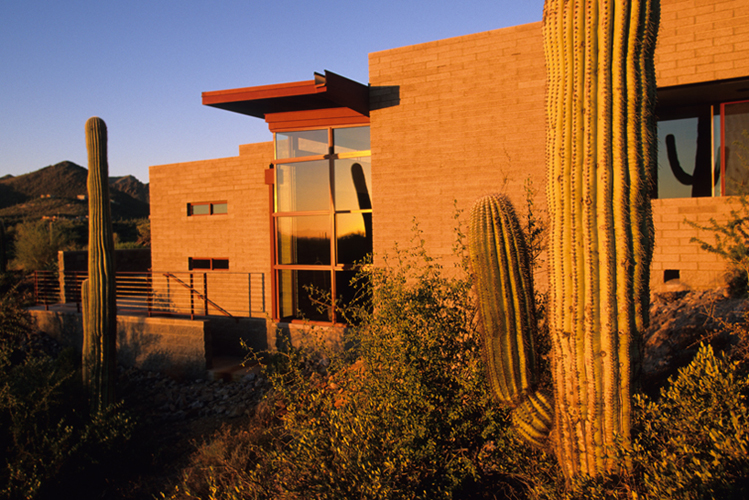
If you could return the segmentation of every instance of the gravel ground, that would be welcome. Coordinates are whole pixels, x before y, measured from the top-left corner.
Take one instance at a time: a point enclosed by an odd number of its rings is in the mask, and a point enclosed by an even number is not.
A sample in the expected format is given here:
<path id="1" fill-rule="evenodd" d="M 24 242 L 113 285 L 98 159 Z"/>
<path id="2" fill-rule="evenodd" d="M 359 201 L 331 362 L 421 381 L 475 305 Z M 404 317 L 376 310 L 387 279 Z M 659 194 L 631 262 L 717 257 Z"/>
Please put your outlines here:
<path id="1" fill-rule="evenodd" d="M 105 498 L 140 499 L 158 497 L 160 492 L 168 491 L 178 482 L 182 469 L 188 464 L 191 453 L 203 442 L 224 425 L 245 425 L 254 414 L 255 408 L 269 388 L 269 382 L 255 372 L 251 372 L 235 381 L 176 380 L 160 373 L 118 367 L 118 389 L 126 410 L 135 416 L 139 424 L 134 441 L 137 450 L 127 450 L 139 459 L 125 479 L 114 481 Z"/>

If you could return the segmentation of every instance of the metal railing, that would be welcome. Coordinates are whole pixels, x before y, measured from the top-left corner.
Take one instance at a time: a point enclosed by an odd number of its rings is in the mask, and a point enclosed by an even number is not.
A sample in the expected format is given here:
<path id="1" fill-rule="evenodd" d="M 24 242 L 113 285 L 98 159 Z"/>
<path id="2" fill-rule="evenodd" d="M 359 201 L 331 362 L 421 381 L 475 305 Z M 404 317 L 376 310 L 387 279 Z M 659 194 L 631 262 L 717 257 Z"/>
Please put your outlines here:
<path id="1" fill-rule="evenodd" d="M 115 274 L 118 314 L 168 315 L 206 316 L 221 315 L 236 318 L 240 317 L 263 316 L 266 310 L 265 297 L 265 273 L 203 272 L 124 272 Z M 79 312 L 81 302 L 81 284 L 87 277 L 87 272 L 36 271 L 33 275 L 34 294 L 37 305 L 75 304 Z"/>

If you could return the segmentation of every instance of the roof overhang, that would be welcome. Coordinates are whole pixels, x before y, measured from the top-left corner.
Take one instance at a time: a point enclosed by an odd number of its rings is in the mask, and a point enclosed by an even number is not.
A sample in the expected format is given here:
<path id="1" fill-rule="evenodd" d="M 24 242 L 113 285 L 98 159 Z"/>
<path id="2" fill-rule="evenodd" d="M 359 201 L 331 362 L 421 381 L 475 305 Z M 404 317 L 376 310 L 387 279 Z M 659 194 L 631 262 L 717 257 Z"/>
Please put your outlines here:
<path id="1" fill-rule="evenodd" d="M 740 101 L 749 99 L 749 78 L 740 78 L 714 81 L 659 88 L 656 112 L 660 118 L 669 117 L 680 108 L 734 101 Z"/>
<path id="2" fill-rule="evenodd" d="M 272 130 L 277 129 L 280 123 L 287 128 L 291 122 L 301 121 L 295 126 L 302 127 L 302 122 L 311 123 L 318 118 L 328 122 L 332 117 L 349 122 L 368 122 L 369 112 L 369 88 L 365 85 L 325 70 L 324 76 L 315 72 L 314 80 L 207 92 L 202 92 L 202 104 L 263 119 L 268 122 Z"/>

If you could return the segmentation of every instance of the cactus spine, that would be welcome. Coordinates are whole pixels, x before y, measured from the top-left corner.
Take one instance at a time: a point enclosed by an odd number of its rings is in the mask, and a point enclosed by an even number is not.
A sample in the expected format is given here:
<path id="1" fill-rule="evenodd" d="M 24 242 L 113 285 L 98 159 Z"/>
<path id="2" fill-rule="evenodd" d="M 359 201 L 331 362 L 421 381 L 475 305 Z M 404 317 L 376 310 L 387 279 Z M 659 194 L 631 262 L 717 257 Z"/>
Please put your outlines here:
<path id="1" fill-rule="evenodd" d="M 547 70 L 547 197 L 550 219 L 550 319 L 555 410 L 555 452 L 567 477 L 579 474 L 595 475 L 620 469 L 613 453 L 619 439 L 627 446 L 630 436 L 631 376 L 637 374 L 641 333 L 648 323 L 649 277 L 653 235 L 649 197 L 652 173 L 656 167 L 655 124 L 653 114 L 655 91 L 654 52 L 659 13 L 658 0 L 546 0 L 543 30 Z"/>
<path id="2" fill-rule="evenodd" d="M 104 121 L 97 117 L 92 117 L 86 123 L 86 137 L 89 169 L 88 178 L 89 216 L 88 277 L 82 284 L 83 321 L 84 331 L 83 378 L 90 392 L 93 411 L 100 411 L 114 402 L 114 390 L 116 359 L 116 297 L 113 252 L 113 234 L 111 222 L 107 155 L 107 130 Z"/>

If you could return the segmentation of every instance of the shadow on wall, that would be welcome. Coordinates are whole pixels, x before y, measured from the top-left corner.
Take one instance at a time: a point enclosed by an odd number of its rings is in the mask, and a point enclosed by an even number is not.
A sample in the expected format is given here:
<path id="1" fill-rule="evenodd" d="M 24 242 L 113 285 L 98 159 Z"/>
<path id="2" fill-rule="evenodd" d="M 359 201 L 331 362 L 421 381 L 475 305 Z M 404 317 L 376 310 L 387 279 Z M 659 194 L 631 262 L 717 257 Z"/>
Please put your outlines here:
<path id="1" fill-rule="evenodd" d="M 136 366 L 141 369 L 165 373 L 176 378 L 202 378 L 211 358 L 210 347 L 210 340 L 204 333 L 204 325 L 202 321 L 190 328 L 175 325 L 146 323 L 146 318 L 128 318 L 124 321 L 118 321 L 117 357 L 118 362 L 126 366 Z"/>
<path id="2" fill-rule="evenodd" d="M 377 110 L 397 106 L 400 104 L 400 86 L 370 86 L 370 110 Z"/>
<path id="3" fill-rule="evenodd" d="M 205 376 L 211 357 L 211 347 L 210 336 L 206 334 L 206 321 L 169 318 L 153 318 L 126 316 L 117 316 L 117 359 L 120 364 L 169 374 L 176 377 L 201 378 Z M 64 310 L 56 310 L 30 309 L 37 329 L 64 344 L 72 346 L 79 352 L 82 348 L 83 332 L 81 314 Z"/>

